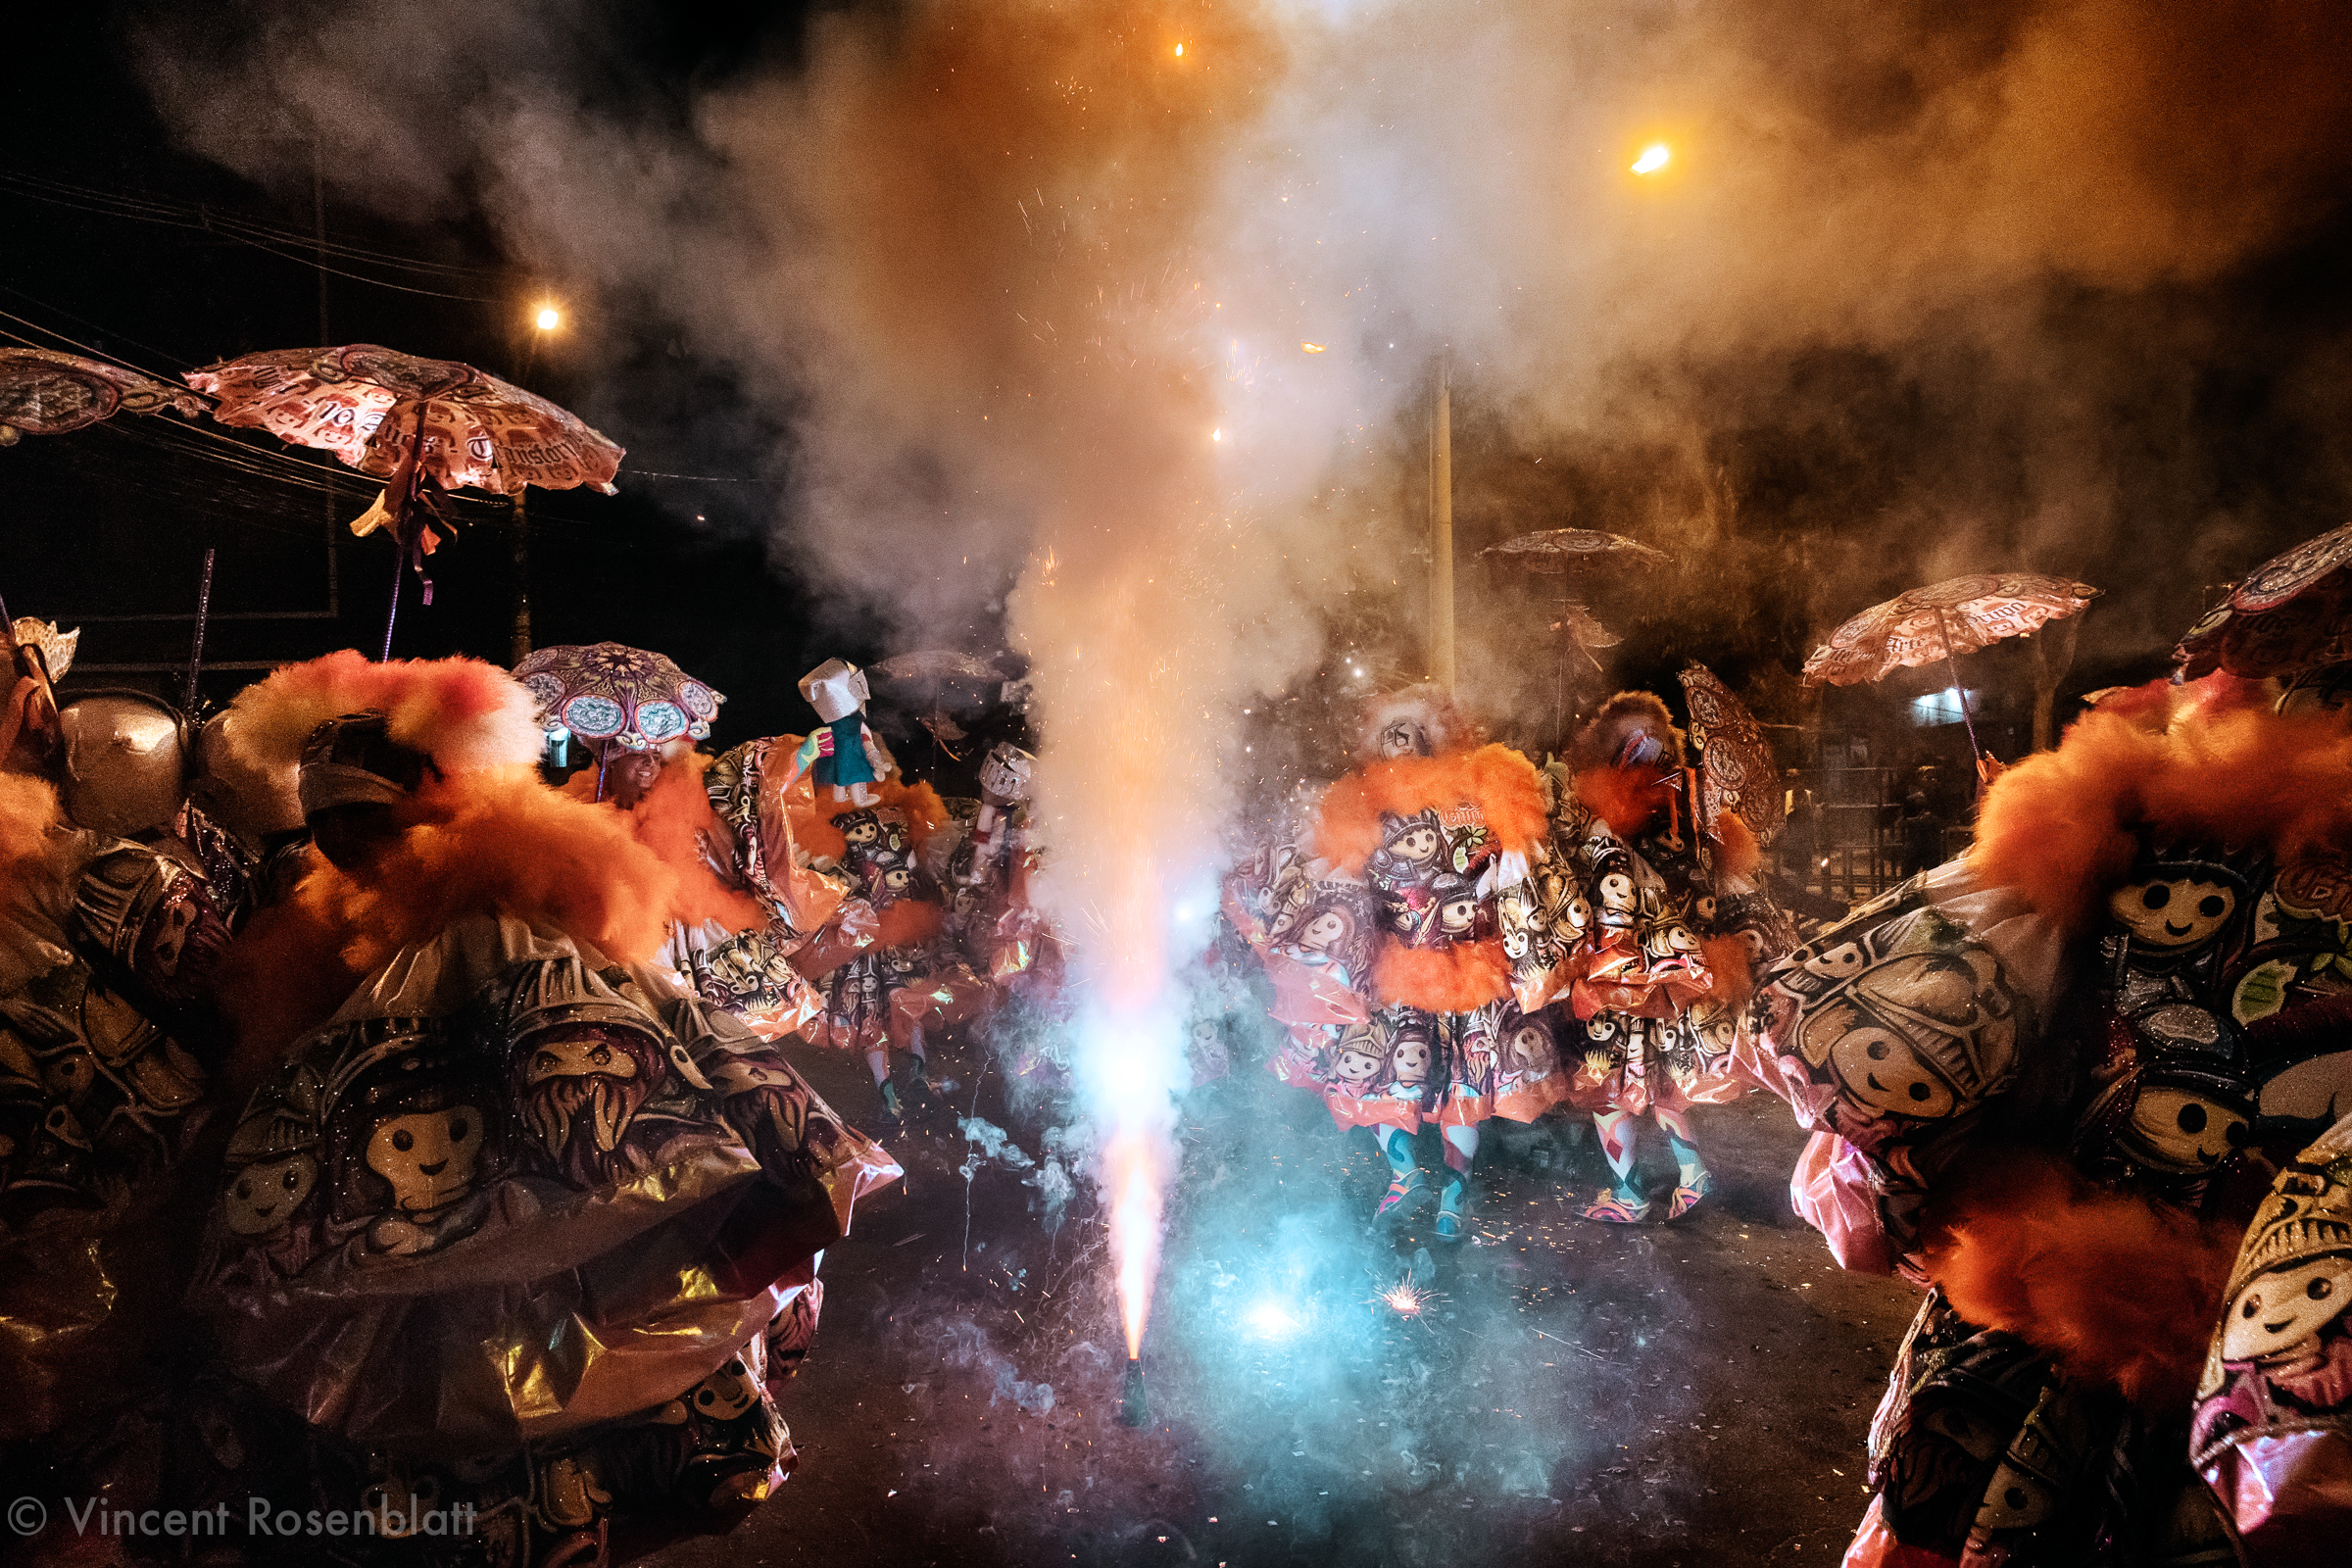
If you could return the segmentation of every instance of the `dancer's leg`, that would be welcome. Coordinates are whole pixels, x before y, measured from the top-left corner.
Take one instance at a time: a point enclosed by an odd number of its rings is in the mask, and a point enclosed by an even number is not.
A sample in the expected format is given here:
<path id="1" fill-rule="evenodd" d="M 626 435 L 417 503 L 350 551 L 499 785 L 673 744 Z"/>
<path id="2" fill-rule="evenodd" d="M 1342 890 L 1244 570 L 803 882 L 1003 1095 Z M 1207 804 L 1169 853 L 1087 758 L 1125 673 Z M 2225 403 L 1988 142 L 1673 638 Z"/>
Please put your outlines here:
<path id="1" fill-rule="evenodd" d="M 1584 1217 L 1617 1223 L 1632 1223 L 1646 1217 L 1648 1206 L 1637 1175 L 1638 1124 L 1630 1112 L 1614 1109 L 1594 1112 L 1593 1120 L 1601 1149 L 1615 1179 L 1612 1187 L 1582 1207 Z"/>
<path id="2" fill-rule="evenodd" d="M 1436 1229 L 1441 1238 L 1451 1240 L 1459 1237 L 1465 1222 L 1469 1178 L 1480 1142 L 1480 1127 L 1475 1124 L 1453 1124 L 1444 1128 L 1445 1155 L 1446 1173 Z"/>
<path id="3" fill-rule="evenodd" d="M 906 1048 L 910 1059 L 907 1072 L 909 1088 L 919 1096 L 929 1093 L 927 1050 L 924 1032 L 920 1023 L 909 1026 Z"/>
<path id="4" fill-rule="evenodd" d="M 867 1063 L 879 1090 L 883 1105 L 884 1123 L 895 1129 L 903 1124 L 903 1110 L 898 1087 L 889 1077 L 889 1056 L 886 1048 L 874 1048 L 865 1053 Z"/>
<path id="5" fill-rule="evenodd" d="M 1637 1172 L 1639 1122 L 1631 1113 L 1621 1110 L 1607 1110 L 1595 1113 L 1593 1118 L 1601 1149 L 1615 1179 L 1613 1185 L 1616 1196 L 1629 1205 L 1638 1205 L 1643 1199 Z"/>
<path id="6" fill-rule="evenodd" d="M 1678 1216 L 1692 1207 L 1711 1191 L 1711 1176 L 1692 1141 L 1687 1110 L 1656 1106 L 1655 1114 L 1678 1165 L 1678 1186 L 1670 1217 Z"/>
<path id="7" fill-rule="evenodd" d="M 1424 1183 L 1414 1155 L 1412 1135 L 1400 1127 L 1377 1126 L 1372 1130 L 1392 1170 L 1392 1181 L 1376 1208 L 1375 1219 L 1385 1217 L 1404 1203 Z"/>

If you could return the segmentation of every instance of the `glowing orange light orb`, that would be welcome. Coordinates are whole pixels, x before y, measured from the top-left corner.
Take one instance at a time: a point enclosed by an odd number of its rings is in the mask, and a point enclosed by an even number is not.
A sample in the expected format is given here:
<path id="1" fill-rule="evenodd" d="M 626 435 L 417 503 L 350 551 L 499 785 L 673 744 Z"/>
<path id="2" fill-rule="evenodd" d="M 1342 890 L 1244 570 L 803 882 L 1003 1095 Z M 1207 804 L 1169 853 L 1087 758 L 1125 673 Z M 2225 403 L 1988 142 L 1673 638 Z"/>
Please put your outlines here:
<path id="1" fill-rule="evenodd" d="M 562 319 L 560 312 L 554 306 L 540 308 L 535 317 L 536 326 L 541 330 L 553 330 L 561 324 Z"/>
<path id="2" fill-rule="evenodd" d="M 1654 172 L 1666 167 L 1670 161 L 1671 150 L 1665 143 L 1654 143 L 1644 149 L 1630 169 L 1633 173 L 1645 175 Z"/>
<path id="3" fill-rule="evenodd" d="M 1177 57 L 1181 58 L 1185 52 L 1185 47 L 1181 42 L 1174 46 L 1173 54 Z"/>

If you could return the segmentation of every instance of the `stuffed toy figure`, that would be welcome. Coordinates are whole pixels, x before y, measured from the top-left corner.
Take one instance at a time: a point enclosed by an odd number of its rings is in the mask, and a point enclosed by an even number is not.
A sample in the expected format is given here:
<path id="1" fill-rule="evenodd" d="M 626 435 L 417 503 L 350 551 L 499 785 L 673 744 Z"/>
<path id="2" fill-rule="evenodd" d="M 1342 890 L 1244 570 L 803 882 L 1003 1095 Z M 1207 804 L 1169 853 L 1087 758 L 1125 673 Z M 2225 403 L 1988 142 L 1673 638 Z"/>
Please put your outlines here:
<path id="1" fill-rule="evenodd" d="M 896 767 L 886 751 L 863 720 L 863 706 L 871 697 L 864 672 L 841 660 L 832 658 L 802 678 L 798 688 L 825 723 L 817 734 L 818 752 L 811 769 L 812 782 L 819 788 L 830 787 L 833 800 L 867 808 L 877 800 L 869 786 Z"/>

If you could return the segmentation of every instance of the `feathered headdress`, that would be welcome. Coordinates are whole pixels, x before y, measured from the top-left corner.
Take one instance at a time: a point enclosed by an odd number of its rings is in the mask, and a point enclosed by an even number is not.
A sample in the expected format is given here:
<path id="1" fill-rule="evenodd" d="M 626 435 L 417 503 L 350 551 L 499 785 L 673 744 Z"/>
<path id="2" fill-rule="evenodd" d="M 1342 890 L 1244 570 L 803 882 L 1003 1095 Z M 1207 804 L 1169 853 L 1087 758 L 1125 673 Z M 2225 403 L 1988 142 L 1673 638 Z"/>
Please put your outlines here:
<path id="1" fill-rule="evenodd" d="M 374 662 L 349 649 L 282 668 L 236 696 L 227 711 L 238 716 L 223 737 L 241 766 L 271 771 L 298 765 L 306 743 L 319 724 L 342 715 L 370 710 L 384 712 L 389 739 L 429 757 L 444 772 L 534 763 L 545 746 L 533 695 L 502 668 L 470 658 Z"/>
<path id="2" fill-rule="evenodd" d="M 15 643 L 35 646 L 41 651 L 45 667 L 52 680 L 63 679 L 72 666 L 80 634 L 79 628 L 70 632 L 61 631 L 55 623 L 28 616 L 20 616 L 15 619 L 8 629 Z"/>
<path id="3" fill-rule="evenodd" d="M 1359 762 L 1380 760 L 1382 736 L 1394 725 L 1406 721 L 1417 727 L 1429 755 L 1435 756 L 1475 746 L 1480 738 L 1476 729 L 1446 691 L 1433 683 L 1425 683 L 1374 698 L 1366 706 L 1357 735 L 1356 758 Z"/>
<path id="4" fill-rule="evenodd" d="M 1670 710 L 1660 698 L 1646 691 L 1622 691 L 1606 701 L 1572 743 L 1567 760 L 1572 770 L 1652 763 L 1660 773 L 1681 766 L 1684 760 L 1683 736 L 1674 724 Z"/>

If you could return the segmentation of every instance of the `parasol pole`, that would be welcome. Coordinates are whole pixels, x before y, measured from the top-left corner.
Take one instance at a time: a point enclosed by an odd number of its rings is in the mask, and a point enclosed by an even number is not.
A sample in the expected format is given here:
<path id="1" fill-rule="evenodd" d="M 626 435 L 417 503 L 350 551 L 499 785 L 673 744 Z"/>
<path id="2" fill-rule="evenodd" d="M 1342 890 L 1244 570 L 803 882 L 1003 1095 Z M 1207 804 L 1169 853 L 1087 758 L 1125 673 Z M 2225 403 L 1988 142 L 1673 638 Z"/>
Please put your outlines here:
<path id="1" fill-rule="evenodd" d="M 1431 503 L 1432 601 L 1430 635 L 1430 672 L 1432 680 L 1450 694 L 1455 685 L 1455 607 L 1452 529 L 1449 370 L 1442 356 L 1432 430 Z"/>
<path id="2" fill-rule="evenodd" d="M 1568 662 L 1565 647 L 1557 651 L 1555 659 L 1555 715 L 1554 736 L 1556 753 L 1565 756 L 1567 749 L 1565 707 L 1565 674 Z M 1568 574 L 1563 566 L 1561 577 L 1562 586 L 1561 628 L 1563 638 L 1571 635 L 1568 613 L 1570 599 Z"/>
<path id="3" fill-rule="evenodd" d="M 514 581 L 510 644 L 510 664 L 519 663 L 532 650 L 532 614 L 530 595 L 530 558 L 526 505 L 527 482 L 515 491 L 512 504 L 511 562 Z"/>
<path id="4" fill-rule="evenodd" d="M 1942 638 L 1947 661 L 1975 760 L 1981 765 L 1984 758 L 1984 754 L 1975 734 L 1966 691 L 1958 670 L 1952 643 L 1944 611 L 1939 606 L 1936 611 L 1939 633 Z"/>
<path id="5" fill-rule="evenodd" d="M 402 587 L 402 575 L 409 550 L 396 529 L 394 533 L 395 552 L 389 601 L 379 662 L 389 662 Z"/>
<path id="6" fill-rule="evenodd" d="M 192 637 L 191 651 L 183 690 L 182 710 L 193 715 L 196 710 L 198 686 L 208 620 L 216 553 L 212 546 L 205 550 L 200 578 L 199 599 Z"/>

